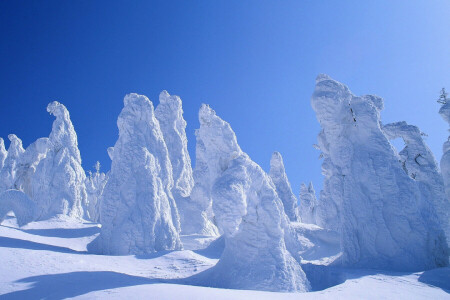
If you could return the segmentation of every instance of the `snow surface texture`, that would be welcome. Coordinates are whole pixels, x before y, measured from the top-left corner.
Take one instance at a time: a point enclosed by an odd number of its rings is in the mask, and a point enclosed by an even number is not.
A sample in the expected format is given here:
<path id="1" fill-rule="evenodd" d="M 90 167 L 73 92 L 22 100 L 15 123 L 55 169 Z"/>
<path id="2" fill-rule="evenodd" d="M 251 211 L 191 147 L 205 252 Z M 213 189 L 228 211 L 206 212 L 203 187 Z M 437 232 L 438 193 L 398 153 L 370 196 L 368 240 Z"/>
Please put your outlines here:
<path id="1" fill-rule="evenodd" d="M 16 190 L 8 190 L 0 193 L 0 224 L 1 224 L 9 212 L 13 212 L 17 218 L 17 222 L 19 226 L 23 226 L 31 222 L 35 219 L 36 215 L 36 206 L 34 202 L 28 198 L 26 194 L 20 191 Z"/>
<path id="2" fill-rule="evenodd" d="M 86 204 L 87 198 L 84 183 L 86 176 L 81 164 L 81 157 L 78 148 L 77 136 L 71 121 L 69 113 L 65 106 L 55 100 L 47 106 L 47 111 L 56 117 L 48 141 L 48 151 L 45 157 L 40 162 L 32 178 L 32 198 L 37 204 L 40 210 L 39 219 L 46 219 L 58 215 L 66 215 L 75 218 L 84 218 L 84 213 L 82 205 Z"/>
<path id="3" fill-rule="evenodd" d="M 409 125 L 405 122 L 398 122 L 383 126 L 383 133 L 390 139 L 402 138 L 406 146 L 399 153 L 400 160 L 405 170 L 411 178 L 415 179 L 424 198 L 429 199 L 435 208 L 440 223 L 446 234 L 448 243 L 450 240 L 450 199 L 446 197 L 443 179 L 433 154 L 423 140 L 423 134 L 417 126 Z"/>
<path id="4" fill-rule="evenodd" d="M 273 152 L 270 163 L 270 170 L 269 174 L 276 188 L 278 195 L 282 201 L 284 208 L 286 214 L 292 222 L 296 222 L 300 221 L 298 210 L 297 199 L 294 195 L 291 188 L 285 169 L 282 156 L 279 152 Z"/>
<path id="5" fill-rule="evenodd" d="M 308 291 L 310 287 L 307 279 L 299 264 L 291 255 L 286 248 L 284 236 L 288 226 L 288 219 L 284 212 L 283 205 L 275 190 L 273 183 L 269 176 L 240 149 L 235 135 L 229 124 L 220 119 L 209 106 L 203 105 L 199 111 L 200 128 L 197 132 L 197 140 L 201 142 L 203 153 L 206 158 L 209 181 L 212 185 L 210 192 L 215 217 L 219 228 L 224 232 L 225 242 L 225 249 L 217 265 L 199 276 L 201 283 L 208 286 L 239 289 L 250 289 L 272 291 Z"/>
<path id="6" fill-rule="evenodd" d="M 393 148 L 380 127 L 380 111 L 383 107 L 383 100 L 375 96 L 354 96 L 347 87 L 325 75 L 319 75 L 316 81 L 316 86 L 311 102 L 322 129 L 318 139 L 323 158 L 324 189 L 321 195 L 318 208 L 321 223 L 327 228 L 339 228 L 341 233 L 341 242 L 343 253 L 341 261 L 344 266 L 377 268 L 389 270 L 421 270 L 448 265 L 448 251 L 445 235 L 438 221 L 430 194 L 423 193 L 416 181 L 405 172 Z"/>
<path id="7" fill-rule="evenodd" d="M 299 194 L 300 202 L 299 211 L 300 217 L 302 222 L 308 224 L 317 224 L 316 217 L 316 211 L 317 201 L 314 188 L 311 181 L 307 187 L 303 182 L 300 187 L 300 196 Z"/>
<path id="8" fill-rule="evenodd" d="M 155 110 L 155 115 L 159 122 L 168 151 L 170 160 L 172 165 L 174 185 L 172 191 L 174 197 L 180 214 L 181 228 L 183 234 L 193 234 L 218 235 L 217 228 L 212 224 L 207 215 L 206 211 L 208 207 L 202 206 L 202 201 L 199 203 L 191 200 L 190 195 L 194 185 L 194 181 L 191 161 L 187 147 L 187 139 L 185 130 L 187 124 L 183 117 L 182 102 L 178 96 L 172 96 L 166 91 L 162 91 L 159 96 L 159 104 Z"/>
<path id="9" fill-rule="evenodd" d="M 10 145 L 8 149 L 6 157 L 3 164 L 3 168 L 0 171 L 0 192 L 15 188 L 14 185 L 16 176 L 18 161 L 19 157 L 23 154 L 25 150 L 23 149 L 22 142 L 15 134 L 9 134 L 8 137 L 10 141 Z M 2 144 L 3 146 L 1 150 L 3 157 L 4 143 L 2 139 Z"/>
<path id="10" fill-rule="evenodd" d="M 181 242 L 179 236 L 179 218 L 176 205 L 171 193 L 173 182 L 172 168 L 168 152 L 159 123 L 155 116 L 152 102 L 147 97 L 136 94 L 127 94 L 124 99 L 124 106 L 118 118 L 119 137 L 111 153 L 112 163 L 110 174 L 101 199 L 100 216 L 102 227 L 101 232 L 97 239 L 93 241 L 89 248 L 92 252 L 114 255 L 139 254 L 148 254 L 156 251 L 181 249 Z"/>

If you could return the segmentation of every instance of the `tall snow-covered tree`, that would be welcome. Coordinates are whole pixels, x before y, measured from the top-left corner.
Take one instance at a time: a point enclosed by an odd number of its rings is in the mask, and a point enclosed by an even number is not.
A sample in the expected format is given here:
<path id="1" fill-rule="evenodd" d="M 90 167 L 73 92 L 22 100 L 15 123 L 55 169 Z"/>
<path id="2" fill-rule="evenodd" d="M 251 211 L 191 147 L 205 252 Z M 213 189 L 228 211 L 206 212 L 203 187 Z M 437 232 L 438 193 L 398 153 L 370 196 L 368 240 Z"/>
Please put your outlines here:
<path id="1" fill-rule="evenodd" d="M 24 152 L 21 139 L 19 139 L 15 134 L 9 134 L 8 137 L 10 141 L 10 145 L 8 149 L 6 158 L 4 161 L 4 165 L 0 172 L 0 192 L 10 189 L 14 189 L 15 188 L 14 184 L 15 182 L 17 169 L 18 165 L 18 161 L 20 157 Z"/>
<path id="2" fill-rule="evenodd" d="M 124 106 L 118 118 L 119 137 L 115 145 L 109 152 L 112 159 L 111 170 L 101 199 L 100 220 L 102 227 L 100 235 L 89 246 L 89 250 L 98 253 L 112 255 L 145 254 L 157 251 L 181 249 L 181 242 L 179 236 L 179 229 L 175 224 L 180 223 L 176 205 L 171 192 L 173 185 L 172 167 L 170 161 L 168 152 L 159 123 L 155 116 L 152 102 L 146 96 L 135 94 L 129 94 L 124 99 Z"/>

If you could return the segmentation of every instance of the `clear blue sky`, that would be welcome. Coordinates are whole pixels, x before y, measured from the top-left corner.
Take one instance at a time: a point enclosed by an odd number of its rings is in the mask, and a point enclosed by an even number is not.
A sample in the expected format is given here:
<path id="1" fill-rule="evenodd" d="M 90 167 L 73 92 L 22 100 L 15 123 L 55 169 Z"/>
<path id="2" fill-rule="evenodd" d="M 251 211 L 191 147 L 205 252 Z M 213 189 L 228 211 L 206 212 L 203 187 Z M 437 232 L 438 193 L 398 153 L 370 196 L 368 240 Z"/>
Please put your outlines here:
<path id="1" fill-rule="evenodd" d="M 312 146 L 320 129 L 309 102 L 317 73 L 326 73 L 349 86 L 355 94 L 377 94 L 385 99 L 385 110 L 382 114 L 383 123 L 403 120 L 417 125 L 430 136 L 426 140 L 439 160 L 442 153 L 442 144 L 448 137 L 447 126 L 437 114 L 439 107 L 435 101 L 442 86 L 450 87 L 450 1 L 178 1 L 0 1 L 0 136 L 6 138 L 9 133 L 15 133 L 28 145 L 39 137 L 48 136 L 53 118 L 46 113 L 46 104 L 56 99 L 68 107 L 77 133 L 84 167 L 89 170 L 98 159 L 107 171 L 111 165 L 105 148 L 114 145 L 118 134 L 116 120 L 123 104 L 123 96 L 130 92 L 145 94 L 157 105 L 159 92 L 164 89 L 181 97 L 183 101 L 191 156 L 195 157 L 194 129 L 198 128 L 197 113 L 201 103 L 209 103 L 223 119 L 231 123 L 241 147 L 267 171 L 272 151 L 282 152 L 291 183 L 297 195 L 301 181 L 312 180 L 317 188 L 322 185 L 319 154 Z"/>

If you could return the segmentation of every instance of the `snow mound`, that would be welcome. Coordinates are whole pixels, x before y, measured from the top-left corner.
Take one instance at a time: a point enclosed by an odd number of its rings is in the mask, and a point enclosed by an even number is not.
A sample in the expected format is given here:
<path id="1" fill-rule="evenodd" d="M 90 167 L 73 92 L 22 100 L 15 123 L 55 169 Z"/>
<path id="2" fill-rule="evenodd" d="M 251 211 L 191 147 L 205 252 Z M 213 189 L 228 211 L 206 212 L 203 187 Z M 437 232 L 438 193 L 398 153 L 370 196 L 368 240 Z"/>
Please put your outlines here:
<path id="1" fill-rule="evenodd" d="M 68 111 L 64 105 L 56 101 L 54 101 L 47 106 L 47 111 L 56 117 L 53 123 L 51 132 L 48 141 L 48 151 L 45 157 L 40 161 L 32 178 L 32 197 L 39 207 L 40 213 L 39 219 L 47 219 L 57 215 L 66 215 L 71 217 L 80 219 L 84 217 L 84 213 L 82 205 L 86 203 L 87 197 L 84 184 L 86 176 L 81 164 L 81 157 L 78 148 L 77 136 Z M 31 156 L 35 156 L 38 150 Z"/>
<path id="2" fill-rule="evenodd" d="M 133 93 L 125 96 L 124 101 L 124 106 L 118 118 L 119 137 L 114 147 L 111 170 L 101 198 L 100 219 L 102 226 L 100 236 L 89 245 L 89 251 L 104 254 L 115 255 L 138 254 L 148 254 L 156 251 L 182 249 L 179 234 L 179 218 L 176 205 L 171 193 L 173 182 L 172 169 L 167 148 L 158 121 L 155 117 L 153 104 L 147 97 Z"/>
<path id="3" fill-rule="evenodd" d="M 292 222 L 296 222 L 300 220 L 298 210 L 297 199 L 293 194 L 289 180 L 288 180 L 284 165 L 282 155 L 278 152 L 273 152 L 270 163 L 270 170 L 269 174 L 274 184 L 279 197 L 282 201 L 284 208 L 286 214 Z"/>
<path id="4" fill-rule="evenodd" d="M 448 265 L 448 251 L 445 236 L 439 223 L 429 193 L 424 193 L 419 184 L 405 172 L 394 150 L 380 126 L 380 111 L 383 107 L 383 100 L 376 96 L 354 96 L 346 86 L 324 75 L 320 75 L 316 82 L 316 86 L 311 102 L 322 129 L 318 138 L 319 146 L 324 160 L 322 168 L 325 179 L 318 207 L 319 224 L 330 229 L 337 228 L 341 233 L 341 244 L 343 252 L 341 263 L 346 266 L 376 268 L 390 270 L 421 270 Z"/>
<path id="5" fill-rule="evenodd" d="M 235 135 L 229 124 L 220 119 L 209 106 L 203 105 L 199 112 L 200 128 L 197 132 L 197 137 L 203 147 L 203 154 L 207 161 L 208 179 L 212 186 L 209 191 L 216 220 L 219 228 L 224 232 L 225 244 L 225 249 L 217 265 L 200 275 L 199 279 L 203 285 L 226 288 L 274 291 L 309 291 L 309 283 L 299 264 L 287 250 L 284 238 L 289 221 L 284 212 L 283 205 L 269 176 L 240 149 Z"/>
<path id="6" fill-rule="evenodd" d="M 317 224 L 316 217 L 316 213 L 317 201 L 314 188 L 311 181 L 307 187 L 306 184 L 302 183 L 300 189 L 300 196 L 299 194 L 300 202 L 299 211 L 300 217 L 303 223 L 312 224 Z"/>
<path id="7" fill-rule="evenodd" d="M 20 191 L 16 190 L 7 190 L 7 191 L 0 193 L 0 225 L 10 211 L 14 212 L 19 226 L 23 226 L 35 220 L 36 212 L 37 212 L 35 203 L 24 193 Z"/>

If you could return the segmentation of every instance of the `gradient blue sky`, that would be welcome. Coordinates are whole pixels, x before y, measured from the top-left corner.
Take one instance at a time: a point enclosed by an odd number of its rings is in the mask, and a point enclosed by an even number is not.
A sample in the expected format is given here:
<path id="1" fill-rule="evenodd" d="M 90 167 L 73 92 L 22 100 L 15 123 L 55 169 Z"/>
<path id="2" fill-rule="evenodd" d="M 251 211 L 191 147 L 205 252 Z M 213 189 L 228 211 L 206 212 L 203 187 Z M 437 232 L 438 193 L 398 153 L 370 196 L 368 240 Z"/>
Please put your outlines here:
<path id="1" fill-rule="evenodd" d="M 282 153 L 291 183 L 297 195 L 301 181 L 312 180 L 317 188 L 322 185 L 319 154 L 312 146 L 320 129 L 310 104 L 316 74 L 326 73 L 349 86 L 355 94 L 376 94 L 385 98 L 385 109 L 382 113 L 383 123 L 404 120 L 419 127 L 429 135 L 427 142 L 439 160 L 442 153 L 442 144 L 448 137 L 447 126 L 437 113 L 439 106 L 435 101 L 442 86 L 450 87 L 450 1 L 175 1 L 4 1 L 0 2 L 0 136 L 6 139 L 9 133 L 16 133 L 27 146 L 39 137 L 48 136 L 53 118 L 46 113 L 46 104 L 56 99 L 68 107 L 77 133 L 84 167 L 88 171 L 98 159 L 107 171 L 111 165 L 105 148 L 114 145 L 118 135 L 116 120 L 123 104 L 123 96 L 130 92 L 145 94 L 157 105 L 159 92 L 164 89 L 181 97 L 183 101 L 191 156 L 195 158 L 195 142 L 194 131 L 198 126 L 197 113 L 201 103 L 209 103 L 223 119 L 229 122 L 236 133 L 241 147 L 267 171 L 272 151 L 276 150 Z"/>

